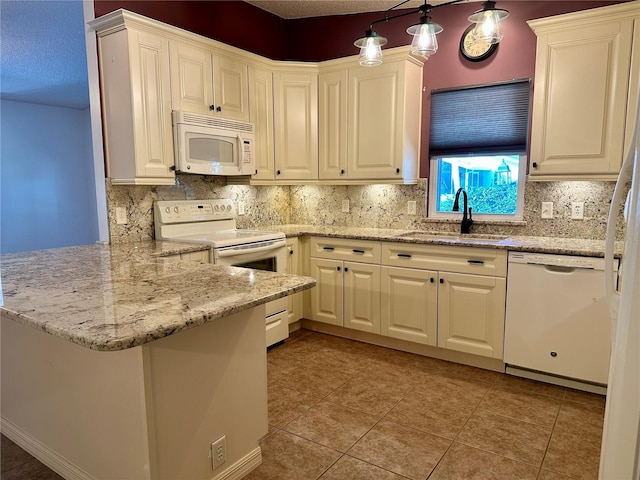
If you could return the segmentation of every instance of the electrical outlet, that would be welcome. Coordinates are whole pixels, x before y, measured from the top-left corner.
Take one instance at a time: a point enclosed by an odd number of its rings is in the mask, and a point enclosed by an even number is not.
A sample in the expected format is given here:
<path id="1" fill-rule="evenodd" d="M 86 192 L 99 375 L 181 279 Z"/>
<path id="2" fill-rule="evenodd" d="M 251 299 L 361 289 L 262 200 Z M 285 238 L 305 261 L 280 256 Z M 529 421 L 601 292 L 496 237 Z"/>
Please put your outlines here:
<path id="1" fill-rule="evenodd" d="M 541 218 L 544 219 L 552 219 L 553 217 L 553 202 L 542 202 L 541 214 Z"/>
<path id="2" fill-rule="evenodd" d="M 116 215 L 116 223 L 121 225 L 123 224 L 127 224 L 128 222 L 127 211 L 125 207 L 116 207 L 115 211 Z"/>
<path id="3" fill-rule="evenodd" d="M 222 465 L 226 460 L 226 436 L 223 436 L 211 444 L 211 448 L 212 468 L 214 470 Z"/>
<path id="4" fill-rule="evenodd" d="M 342 201 L 342 212 L 345 213 L 349 213 L 350 209 L 349 199 L 346 199 Z"/>
<path id="5" fill-rule="evenodd" d="M 242 202 L 238 202 L 238 215 L 245 215 L 245 203 L 241 201 Z"/>
<path id="6" fill-rule="evenodd" d="M 571 219 L 580 219 L 580 220 L 584 219 L 584 202 L 572 202 L 571 211 Z"/>
<path id="7" fill-rule="evenodd" d="M 407 214 L 412 215 L 416 215 L 416 201 L 408 201 L 407 204 Z"/>

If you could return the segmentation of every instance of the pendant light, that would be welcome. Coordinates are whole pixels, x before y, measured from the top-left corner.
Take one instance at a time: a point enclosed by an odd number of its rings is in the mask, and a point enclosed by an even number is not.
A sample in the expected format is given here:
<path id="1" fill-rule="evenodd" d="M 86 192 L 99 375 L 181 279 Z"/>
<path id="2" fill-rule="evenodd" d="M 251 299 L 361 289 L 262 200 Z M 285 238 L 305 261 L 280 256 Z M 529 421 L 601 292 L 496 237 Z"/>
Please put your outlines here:
<path id="1" fill-rule="evenodd" d="M 376 66 L 381 64 L 383 55 L 382 52 L 381 47 L 387 43 L 387 38 L 380 36 L 371 28 L 365 32 L 365 36 L 355 41 L 354 45 L 360 48 L 359 63 L 363 66 Z"/>
<path id="2" fill-rule="evenodd" d="M 411 45 L 411 54 L 425 56 L 429 56 L 434 54 L 437 52 L 438 46 L 436 35 L 442 32 L 443 28 L 439 24 L 433 23 L 428 15 L 423 15 L 420 19 L 420 23 L 411 26 L 405 31 L 409 34 L 413 35 L 413 39 Z"/>
<path id="3" fill-rule="evenodd" d="M 487 1 L 483 3 L 483 8 L 469 16 L 468 20 L 476 24 L 472 34 L 473 38 L 478 42 L 485 42 L 491 44 L 497 44 L 502 40 L 503 36 L 501 21 L 510 14 L 507 10 L 495 8 L 495 1 Z"/>

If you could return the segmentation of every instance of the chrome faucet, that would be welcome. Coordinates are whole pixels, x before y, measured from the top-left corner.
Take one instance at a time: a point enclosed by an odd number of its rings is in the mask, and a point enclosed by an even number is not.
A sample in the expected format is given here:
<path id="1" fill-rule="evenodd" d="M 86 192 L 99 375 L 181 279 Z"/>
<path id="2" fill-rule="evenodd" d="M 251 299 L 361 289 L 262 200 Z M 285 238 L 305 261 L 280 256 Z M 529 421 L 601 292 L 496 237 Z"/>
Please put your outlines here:
<path id="1" fill-rule="evenodd" d="M 461 223 L 461 234 L 468 234 L 473 223 L 472 215 L 472 211 L 471 207 L 468 207 L 468 201 L 467 192 L 463 188 L 459 188 L 456 193 L 455 199 L 452 211 L 459 212 L 459 197 L 461 192 L 463 195 L 463 217 Z M 467 209 L 468 211 L 468 217 L 467 214 Z"/>

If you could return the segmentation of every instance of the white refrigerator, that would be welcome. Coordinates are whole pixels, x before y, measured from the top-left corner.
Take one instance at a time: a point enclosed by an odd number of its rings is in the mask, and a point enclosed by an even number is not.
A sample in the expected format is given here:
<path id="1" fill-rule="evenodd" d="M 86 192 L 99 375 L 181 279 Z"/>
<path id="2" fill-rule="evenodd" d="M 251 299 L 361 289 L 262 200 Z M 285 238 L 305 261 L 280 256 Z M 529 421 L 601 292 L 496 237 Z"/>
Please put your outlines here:
<path id="1" fill-rule="evenodd" d="M 605 258 L 607 271 L 611 271 L 613 257 L 616 225 L 615 221 L 625 198 L 626 185 L 631 181 L 631 187 L 627 200 L 624 251 L 621 266 L 621 286 L 619 292 L 615 291 L 613 279 L 606 276 L 612 323 L 612 346 L 599 474 L 600 480 L 640 480 L 640 474 L 640 104 L 637 111 L 631 147 L 624 160 L 611 204 L 607 233 Z"/>

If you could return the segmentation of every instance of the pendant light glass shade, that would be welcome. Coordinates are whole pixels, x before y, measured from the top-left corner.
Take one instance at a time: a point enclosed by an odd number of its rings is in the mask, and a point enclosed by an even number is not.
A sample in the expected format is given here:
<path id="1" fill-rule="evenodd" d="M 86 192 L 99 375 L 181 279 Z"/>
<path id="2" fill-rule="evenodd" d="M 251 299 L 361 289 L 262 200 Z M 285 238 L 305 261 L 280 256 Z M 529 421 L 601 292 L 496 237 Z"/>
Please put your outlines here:
<path id="1" fill-rule="evenodd" d="M 502 19 L 506 18 L 510 13 L 506 10 L 495 8 L 495 2 L 489 0 L 483 4 L 483 9 L 474 13 L 468 17 L 469 21 L 476 23 L 475 27 L 472 34 L 476 42 L 485 42 L 491 44 L 497 44 L 503 39 L 503 32 L 501 22 Z"/>
<path id="2" fill-rule="evenodd" d="M 378 36 L 374 30 L 367 30 L 365 36 L 355 41 L 354 45 L 360 48 L 359 63 L 363 66 L 376 66 L 381 64 L 383 55 L 381 47 L 387 43 L 387 39 L 384 37 Z"/>
<path id="3" fill-rule="evenodd" d="M 430 16 L 423 16 L 420 21 L 420 23 L 412 26 L 407 29 L 406 32 L 414 36 L 411 45 L 411 54 L 425 56 L 429 56 L 434 54 L 437 52 L 438 46 L 436 35 L 444 30 L 440 25 L 431 22 Z"/>

